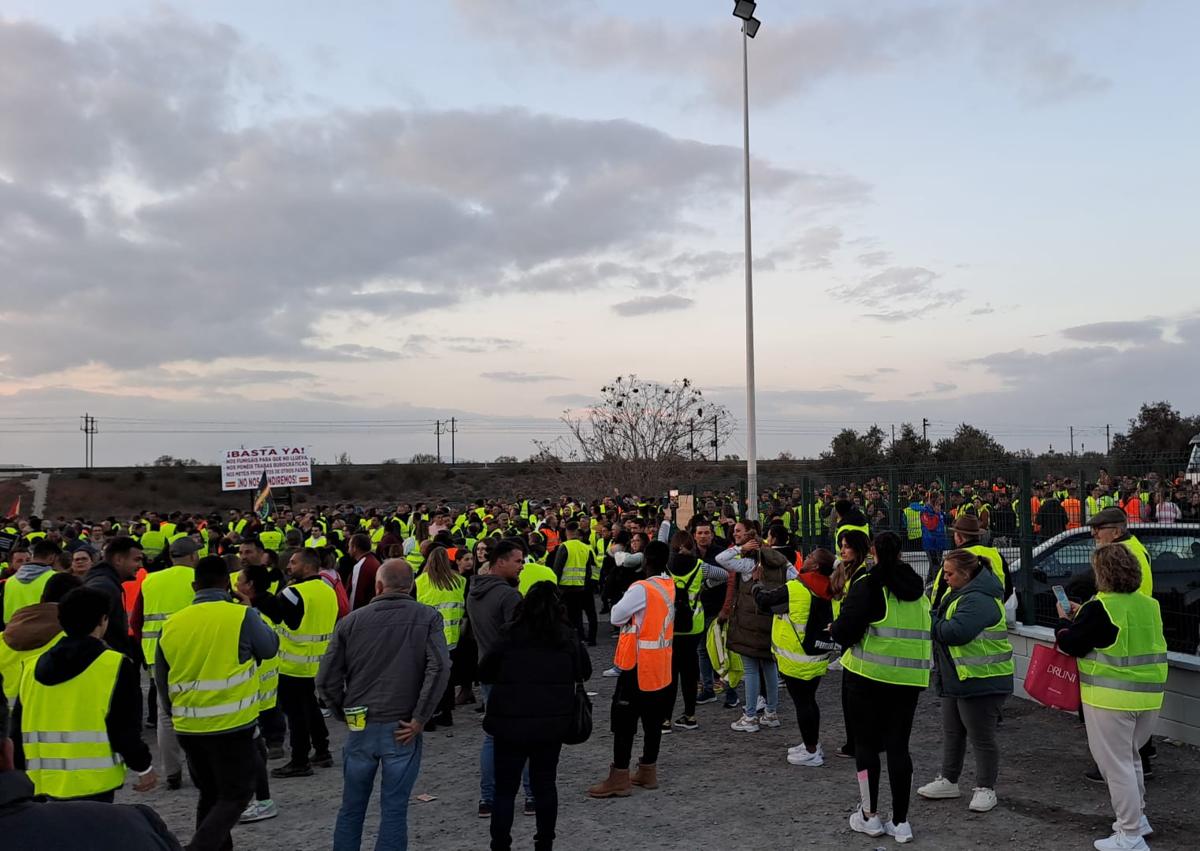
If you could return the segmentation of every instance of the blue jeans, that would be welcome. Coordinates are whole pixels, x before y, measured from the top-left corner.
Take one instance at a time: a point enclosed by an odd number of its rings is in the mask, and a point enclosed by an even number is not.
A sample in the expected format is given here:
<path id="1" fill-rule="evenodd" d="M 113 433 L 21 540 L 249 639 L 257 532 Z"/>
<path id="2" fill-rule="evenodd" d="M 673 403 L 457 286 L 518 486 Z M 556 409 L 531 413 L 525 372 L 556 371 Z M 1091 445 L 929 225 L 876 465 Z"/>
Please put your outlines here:
<path id="1" fill-rule="evenodd" d="M 489 805 L 493 805 L 495 801 L 495 770 L 494 741 L 492 736 L 485 732 L 480 755 L 480 801 Z M 525 797 L 530 800 L 534 799 L 531 786 L 528 763 L 526 763 L 522 776 L 522 781 Z M 481 689 L 485 706 L 491 692 L 491 684 L 481 684 Z"/>
<path id="2" fill-rule="evenodd" d="M 766 711 L 772 713 L 777 712 L 779 690 L 777 662 L 773 659 L 759 659 L 744 654 L 742 658 L 744 665 L 746 698 L 745 715 L 754 716 L 760 690 L 760 671 L 765 682 L 766 688 Z"/>
<path id="3" fill-rule="evenodd" d="M 395 723 L 367 723 L 363 731 L 349 733 L 343 749 L 343 798 L 336 822 L 333 847 L 335 851 L 356 851 L 360 850 L 365 813 L 372 794 L 377 770 L 382 763 L 381 795 L 380 799 L 381 821 L 375 851 L 405 851 L 407 847 L 407 818 L 410 796 L 420 768 L 423 738 L 419 735 L 407 745 L 400 745 L 394 740 Z"/>

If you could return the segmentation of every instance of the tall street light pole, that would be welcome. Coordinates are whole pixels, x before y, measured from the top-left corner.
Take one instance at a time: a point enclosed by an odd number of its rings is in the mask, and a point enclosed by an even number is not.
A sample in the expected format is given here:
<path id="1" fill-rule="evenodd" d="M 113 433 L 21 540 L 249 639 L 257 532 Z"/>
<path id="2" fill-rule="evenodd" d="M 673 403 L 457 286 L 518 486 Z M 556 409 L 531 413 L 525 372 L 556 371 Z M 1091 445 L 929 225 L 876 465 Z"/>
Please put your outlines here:
<path id="1" fill-rule="evenodd" d="M 743 72 L 743 103 L 745 274 L 746 364 L 747 434 L 747 518 L 754 521 L 758 516 L 758 486 L 757 463 L 753 301 L 750 174 L 748 79 L 748 43 L 757 33 L 761 22 L 753 15 L 757 3 L 747 0 L 736 0 L 733 14 L 742 20 Z"/>

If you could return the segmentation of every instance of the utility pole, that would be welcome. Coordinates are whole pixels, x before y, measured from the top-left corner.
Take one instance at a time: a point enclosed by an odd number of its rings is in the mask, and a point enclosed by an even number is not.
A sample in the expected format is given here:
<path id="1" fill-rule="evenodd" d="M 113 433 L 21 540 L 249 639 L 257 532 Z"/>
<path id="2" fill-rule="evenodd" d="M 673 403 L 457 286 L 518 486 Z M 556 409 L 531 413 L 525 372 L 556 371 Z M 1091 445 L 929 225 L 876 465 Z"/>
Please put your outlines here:
<path id="1" fill-rule="evenodd" d="M 98 430 L 95 418 L 86 413 L 81 418 L 80 431 L 84 433 L 85 449 L 85 468 L 89 469 L 94 467 L 94 436 Z"/>
<path id="2" fill-rule="evenodd" d="M 437 462 L 439 465 L 442 461 L 441 457 L 440 440 L 441 436 L 444 432 L 442 421 L 438 420 L 435 423 L 435 433 L 437 444 Z"/>
<path id="3" fill-rule="evenodd" d="M 929 424 L 929 420 L 926 418 L 922 418 L 922 425 L 923 441 L 927 441 L 927 433 Z"/>
<path id="4" fill-rule="evenodd" d="M 713 450 L 714 454 L 713 458 L 714 462 L 719 462 L 719 415 L 714 415 L 713 419 L 714 421 L 714 436 L 712 442 Z"/>
<path id="5" fill-rule="evenodd" d="M 1074 446 L 1074 427 L 1070 425 L 1070 453 L 1072 457 L 1075 455 Z"/>
<path id="6" fill-rule="evenodd" d="M 451 451 L 451 465 L 455 464 L 456 460 L 455 448 L 456 422 L 456 418 L 452 417 L 450 421 Z"/>
<path id="7" fill-rule="evenodd" d="M 1111 428 L 1109 424 L 1106 424 L 1106 456 L 1111 454 Z"/>
<path id="8" fill-rule="evenodd" d="M 893 423 L 891 426 L 891 444 L 894 448 L 895 440 L 895 426 Z"/>

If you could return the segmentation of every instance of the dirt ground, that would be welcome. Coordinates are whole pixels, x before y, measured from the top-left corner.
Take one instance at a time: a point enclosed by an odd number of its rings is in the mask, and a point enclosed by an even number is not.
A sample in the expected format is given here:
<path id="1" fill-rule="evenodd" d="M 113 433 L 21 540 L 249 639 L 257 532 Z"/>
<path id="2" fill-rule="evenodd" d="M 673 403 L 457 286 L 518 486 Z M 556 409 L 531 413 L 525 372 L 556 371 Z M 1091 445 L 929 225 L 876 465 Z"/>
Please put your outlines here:
<path id="1" fill-rule="evenodd" d="M 558 848 L 567 849 L 846 849 L 852 851 L 897 847 L 889 836 L 874 839 L 850 831 L 847 820 L 859 797 L 852 761 L 831 756 L 843 740 L 837 672 L 821 684 L 822 742 L 829 755 L 821 768 L 793 767 L 786 762 L 786 747 L 799 741 L 794 712 L 781 688 L 781 728 L 746 735 L 728 729 L 738 714 L 718 702 L 698 707 L 699 730 L 666 735 L 659 762 L 660 789 L 623 799 L 590 800 L 584 790 L 605 774 L 612 755 L 607 712 L 615 680 L 598 676 L 611 660 L 612 641 L 604 637 L 593 652 L 596 732 L 583 746 L 564 748 L 559 768 Z M 969 849 L 1090 849 L 1093 840 L 1108 835 L 1113 816 L 1105 787 L 1085 782 L 1081 773 L 1090 765 L 1083 727 L 1074 717 L 1013 698 L 1007 703 L 1000 735 L 1003 752 L 996 810 L 982 816 L 967 811 L 974 770 L 970 750 L 960 785 L 967 794 L 961 800 L 929 802 L 914 794 L 910 814 L 916 847 L 949 851 Z M 477 817 L 480 715 L 465 706 L 455 712 L 455 726 L 426 735 L 423 763 L 414 793 L 437 796 L 431 803 L 412 802 L 409 812 L 410 847 L 416 851 L 488 848 L 488 822 Z M 237 848 L 291 851 L 329 848 L 341 790 L 340 769 L 318 769 L 315 777 L 273 782 L 272 793 L 281 810 L 280 818 L 238 828 L 234 835 Z M 1148 783 L 1147 814 L 1157 832 L 1149 842 L 1155 851 L 1200 848 L 1200 761 L 1195 750 L 1159 740 L 1155 775 Z M 914 787 L 932 779 L 941 767 L 938 699 L 929 691 L 922 698 L 913 735 Z M 127 788 L 118 795 L 119 802 L 145 802 L 156 808 L 183 842 L 190 837 L 196 793 L 187 781 L 181 791 L 169 792 L 162 786 L 143 797 Z M 516 816 L 514 848 L 531 848 L 535 820 Z M 378 811 L 374 804 L 368 813 L 363 848 L 373 848 Z M 881 811 L 890 812 L 886 772 L 881 785 Z M 330 721 L 335 748 L 345 736 L 344 727 Z"/>

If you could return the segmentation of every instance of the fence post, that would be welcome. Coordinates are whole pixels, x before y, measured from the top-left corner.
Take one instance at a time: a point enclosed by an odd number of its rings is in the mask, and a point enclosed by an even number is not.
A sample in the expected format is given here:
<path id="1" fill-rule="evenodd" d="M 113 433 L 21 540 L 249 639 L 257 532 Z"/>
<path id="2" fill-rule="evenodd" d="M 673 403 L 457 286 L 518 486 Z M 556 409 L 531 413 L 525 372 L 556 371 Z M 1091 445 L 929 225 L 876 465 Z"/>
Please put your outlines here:
<path id="1" fill-rule="evenodd" d="M 903 544 L 907 544 L 907 528 L 901 529 L 899 518 L 902 516 L 898 505 L 899 494 L 898 489 L 898 475 L 895 467 L 889 467 L 888 482 L 889 494 L 888 498 L 889 512 L 889 528 L 899 536 Z"/>
<path id="2" fill-rule="evenodd" d="M 809 477 L 805 474 L 801 479 L 801 492 L 800 505 L 798 506 L 797 531 L 800 535 L 802 552 L 807 556 L 812 551 L 810 529 L 808 519 L 810 515 L 811 498 Z"/>
<path id="3" fill-rule="evenodd" d="M 1021 462 L 1019 475 L 1020 489 L 1018 520 L 1019 546 L 1021 565 L 1021 622 L 1027 625 L 1036 625 L 1036 610 L 1033 587 L 1033 529 L 1030 500 L 1032 493 L 1032 463 L 1028 460 Z"/>

